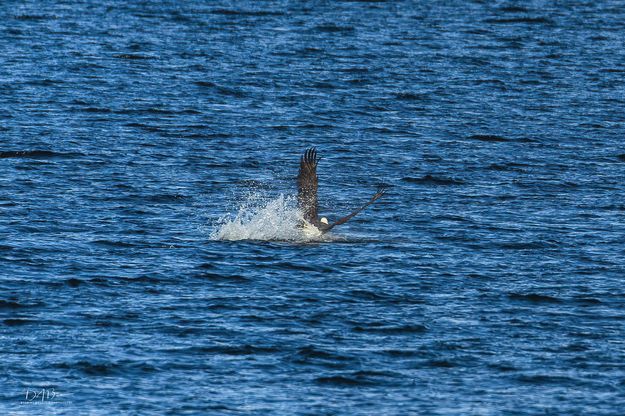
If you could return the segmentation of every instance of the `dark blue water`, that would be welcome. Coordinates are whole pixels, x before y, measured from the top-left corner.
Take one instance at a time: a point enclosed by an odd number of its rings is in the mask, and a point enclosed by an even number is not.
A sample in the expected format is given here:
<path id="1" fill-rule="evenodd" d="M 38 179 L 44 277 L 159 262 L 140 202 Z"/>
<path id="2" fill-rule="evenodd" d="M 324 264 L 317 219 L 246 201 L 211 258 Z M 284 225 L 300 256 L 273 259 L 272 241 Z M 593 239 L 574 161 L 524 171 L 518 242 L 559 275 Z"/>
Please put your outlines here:
<path id="1" fill-rule="evenodd" d="M 0 14 L 0 414 L 407 415 L 622 415 L 625 408 L 625 5 L 619 1 L 443 2 L 381 1 L 184 1 L 2 1 Z M 227 241 L 216 237 L 225 216 L 236 217 L 240 206 L 261 220 L 273 203 L 294 194 L 299 154 L 314 144 L 322 157 L 319 167 L 321 211 L 333 220 L 370 198 L 379 183 L 394 185 L 384 198 L 321 242 L 249 240 Z M 267 221 L 269 231 L 285 226 Z"/>

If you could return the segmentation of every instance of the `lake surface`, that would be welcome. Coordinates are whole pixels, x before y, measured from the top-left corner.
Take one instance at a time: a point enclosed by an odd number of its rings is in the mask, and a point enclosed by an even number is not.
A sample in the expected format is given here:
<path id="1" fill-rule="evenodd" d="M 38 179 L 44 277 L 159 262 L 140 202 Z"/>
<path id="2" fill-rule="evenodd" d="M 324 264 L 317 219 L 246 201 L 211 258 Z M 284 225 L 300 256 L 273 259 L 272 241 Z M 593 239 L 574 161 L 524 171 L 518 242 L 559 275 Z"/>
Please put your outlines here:
<path id="1" fill-rule="evenodd" d="M 0 13 L 0 413 L 11 415 L 205 414 L 210 415 L 623 415 L 625 402 L 625 8 L 620 1 L 440 2 L 392 1 L 155 1 L 121 2 L 105 1 L 3 1 Z M 368 200 L 380 184 L 392 185 L 388 195 L 319 242 L 292 237 L 299 155 L 310 145 L 318 148 L 321 214 L 335 220 Z"/>

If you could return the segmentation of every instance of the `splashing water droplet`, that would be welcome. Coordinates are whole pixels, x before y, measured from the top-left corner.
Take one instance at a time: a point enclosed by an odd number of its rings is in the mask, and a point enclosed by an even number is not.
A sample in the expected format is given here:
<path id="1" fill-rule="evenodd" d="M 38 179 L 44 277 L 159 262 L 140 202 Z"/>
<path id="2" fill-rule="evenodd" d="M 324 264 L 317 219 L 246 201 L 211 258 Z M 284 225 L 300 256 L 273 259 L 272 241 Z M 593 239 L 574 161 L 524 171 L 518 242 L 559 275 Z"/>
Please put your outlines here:
<path id="1" fill-rule="evenodd" d="M 282 195 L 274 199 L 267 200 L 258 194 L 253 194 L 242 204 L 234 218 L 229 215 L 219 220 L 217 225 L 210 236 L 211 240 L 244 240 L 285 241 L 302 242 L 320 240 L 323 234 L 315 227 L 304 221 L 301 211 L 297 207 L 296 198 Z M 300 225 L 305 223 L 304 228 Z"/>

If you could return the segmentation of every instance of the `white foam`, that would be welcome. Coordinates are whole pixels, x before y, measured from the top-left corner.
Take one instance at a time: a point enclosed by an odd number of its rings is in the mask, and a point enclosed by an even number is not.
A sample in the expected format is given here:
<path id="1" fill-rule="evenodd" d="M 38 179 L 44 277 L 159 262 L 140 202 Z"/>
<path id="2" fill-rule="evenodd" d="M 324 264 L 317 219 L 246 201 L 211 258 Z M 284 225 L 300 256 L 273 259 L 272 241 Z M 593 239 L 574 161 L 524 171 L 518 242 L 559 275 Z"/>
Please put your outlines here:
<path id="1" fill-rule="evenodd" d="M 235 216 L 229 215 L 220 219 L 210 236 L 211 240 L 227 240 L 231 241 L 240 240 L 287 241 L 297 242 L 322 241 L 328 239 L 318 229 L 311 224 L 305 223 L 304 227 L 299 226 L 303 223 L 302 213 L 297 207 L 297 203 L 295 198 L 282 195 L 276 198 L 267 200 L 261 195 L 256 193 L 249 196 L 245 202 L 240 206 Z"/>

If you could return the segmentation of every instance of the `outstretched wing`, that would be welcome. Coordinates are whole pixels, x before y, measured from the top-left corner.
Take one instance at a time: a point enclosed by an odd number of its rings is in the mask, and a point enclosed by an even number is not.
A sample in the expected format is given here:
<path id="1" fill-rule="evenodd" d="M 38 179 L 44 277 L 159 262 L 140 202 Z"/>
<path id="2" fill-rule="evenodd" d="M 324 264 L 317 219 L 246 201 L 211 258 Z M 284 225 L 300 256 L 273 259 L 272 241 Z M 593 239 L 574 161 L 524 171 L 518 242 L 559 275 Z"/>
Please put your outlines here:
<path id="1" fill-rule="evenodd" d="M 317 199 L 318 180 L 316 172 L 317 165 L 319 160 L 315 148 L 308 148 L 301 157 L 299 173 L 297 178 L 298 186 L 298 204 L 303 213 L 304 219 L 312 224 L 317 224 L 318 198 Z"/>
<path id="2" fill-rule="evenodd" d="M 380 186 L 377 191 L 375 195 L 365 204 L 361 207 L 354 211 L 348 215 L 340 219 L 328 226 L 325 230 L 326 231 L 338 225 L 340 225 L 346 222 L 355 216 L 366 208 L 373 203 L 387 192 L 388 186 Z"/>

